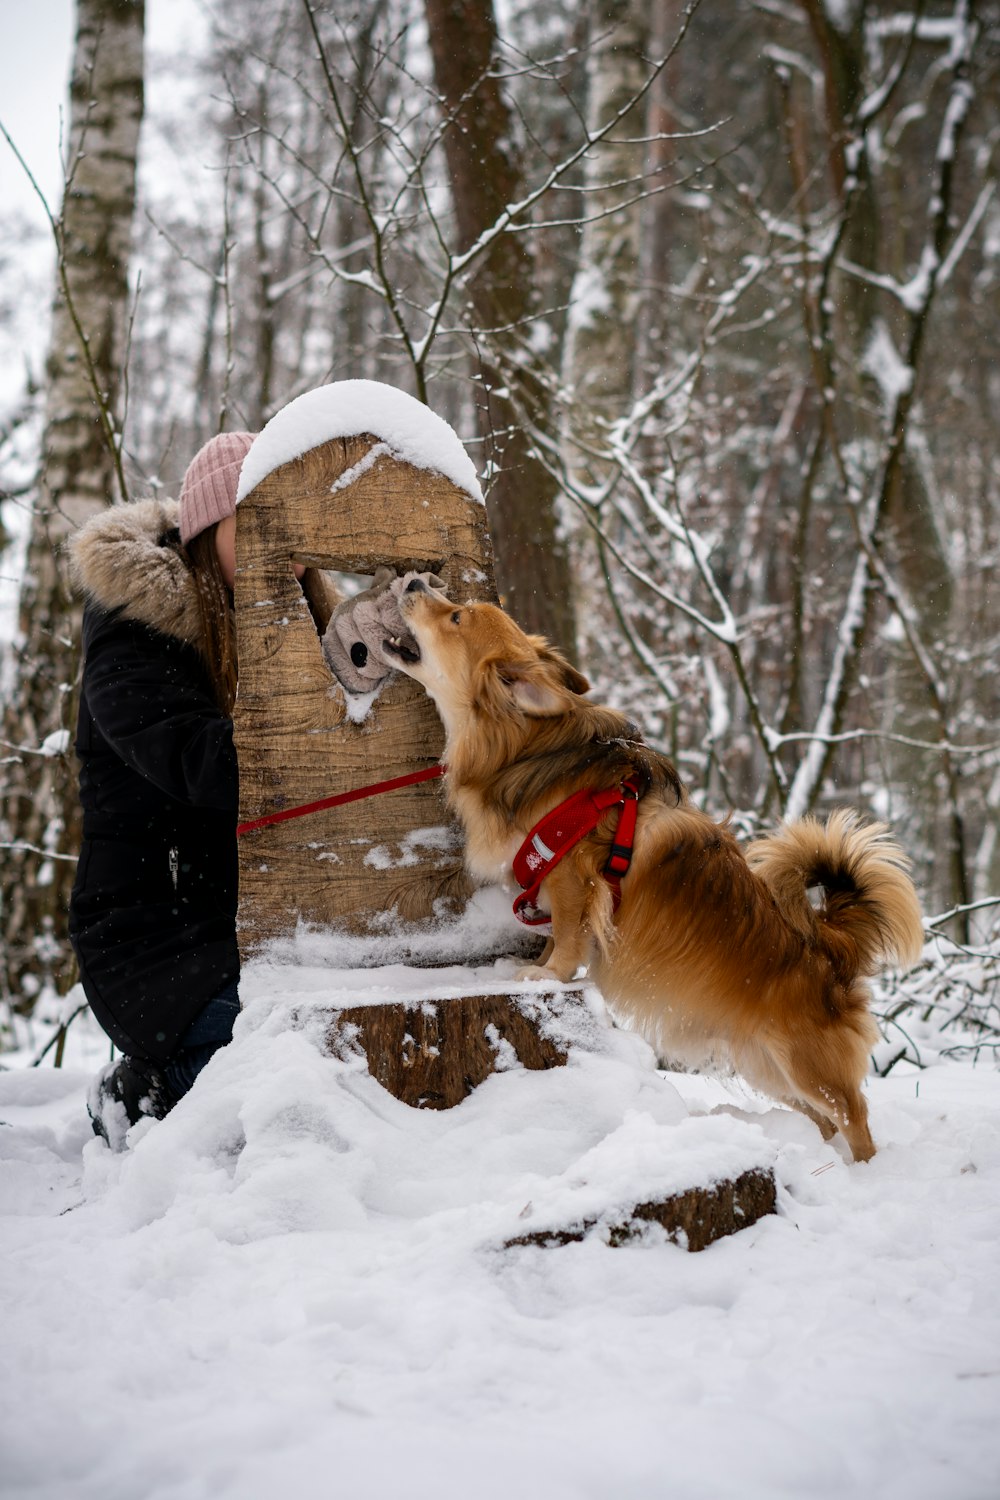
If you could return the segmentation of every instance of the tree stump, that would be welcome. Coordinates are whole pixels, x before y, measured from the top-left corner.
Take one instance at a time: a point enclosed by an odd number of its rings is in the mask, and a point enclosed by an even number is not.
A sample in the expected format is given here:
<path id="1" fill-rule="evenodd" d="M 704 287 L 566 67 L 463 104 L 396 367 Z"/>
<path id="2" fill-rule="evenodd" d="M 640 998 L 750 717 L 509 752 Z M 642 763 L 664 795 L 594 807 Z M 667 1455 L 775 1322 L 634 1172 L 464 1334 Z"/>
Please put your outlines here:
<path id="1" fill-rule="evenodd" d="M 448 1109 L 456 1106 L 492 1073 L 517 1065 L 534 1071 L 566 1064 L 568 1053 L 567 1020 L 579 1031 L 585 1014 L 578 990 L 543 995 L 536 992 L 485 993 L 456 997 L 347 1007 L 332 1014 L 326 1042 L 331 1052 L 340 1055 L 361 1049 L 376 1080 L 398 1099 L 416 1108 Z"/>
<path id="2" fill-rule="evenodd" d="M 236 623 L 240 668 L 233 729 L 240 767 L 240 822 L 435 765 L 443 751 L 443 733 L 436 711 L 421 687 L 402 675 L 388 681 L 362 722 L 351 722 L 345 695 L 323 658 L 317 623 L 291 564 L 369 576 L 381 564 L 437 573 L 458 598 L 496 598 L 484 506 L 445 477 L 396 459 L 373 434 L 327 441 L 268 474 L 238 505 Z M 430 919 L 438 902 L 462 903 L 468 892 L 459 836 L 446 811 L 439 782 L 428 782 L 249 832 L 240 839 L 239 942 L 245 959 L 272 937 L 292 935 L 300 921 L 361 932 L 383 925 L 392 910 L 407 922 Z"/>
<path id="3" fill-rule="evenodd" d="M 761 1218 L 776 1211 L 776 1184 L 773 1172 L 762 1169 L 752 1169 L 731 1180 L 726 1179 L 706 1186 L 700 1185 L 658 1201 L 638 1203 L 625 1217 L 612 1216 L 609 1220 L 587 1219 L 570 1226 L 536 1231 L 507 1240 L 506 1247 L 525 1246 L 553 1247 L 580 1241 L 595 1230 L 603 1234 L 612 1247 L 625 1245 L 641 1237 L 652 1223 L 662 1227 L 670 1239 L 692 1252 L 701 1250 L 717 1240 L 750 1226 Z"/>

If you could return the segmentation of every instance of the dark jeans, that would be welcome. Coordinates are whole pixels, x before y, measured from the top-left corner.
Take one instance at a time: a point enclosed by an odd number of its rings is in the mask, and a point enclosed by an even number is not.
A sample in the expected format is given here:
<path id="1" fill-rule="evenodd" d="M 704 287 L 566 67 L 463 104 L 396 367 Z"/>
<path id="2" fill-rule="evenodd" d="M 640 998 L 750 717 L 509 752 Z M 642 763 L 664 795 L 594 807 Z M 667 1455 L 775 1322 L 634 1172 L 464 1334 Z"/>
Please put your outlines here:
<path id="1" fill-rule="evenodd" d="M 235 1022 L 240 1010 L 238 991 L 238 980 L 234 980 L 206 1004 L 182 1038 L 180 1049 L 160 1070 L 174 1098 L 179 1099 L 190 1090 L 200 1072 L 217 1050 L 231 1040 Z"/>

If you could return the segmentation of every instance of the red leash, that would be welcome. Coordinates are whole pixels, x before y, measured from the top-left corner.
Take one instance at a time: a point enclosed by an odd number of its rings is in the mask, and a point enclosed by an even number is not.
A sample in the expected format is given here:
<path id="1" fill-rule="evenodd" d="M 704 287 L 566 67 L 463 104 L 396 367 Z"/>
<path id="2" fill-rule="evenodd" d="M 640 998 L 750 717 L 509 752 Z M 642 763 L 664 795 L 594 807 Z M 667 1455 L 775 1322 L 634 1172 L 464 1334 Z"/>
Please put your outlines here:
<path id="1" fill-rule="evenodd" d="M 236 829 L 237 837 L 260 828 L 411 785 L 443 777 L 447 768 L 439 764 L 431 767 L 301 805 L 285 809 L 238 825 Z"/>
<path id="2" fill-rule="evenodd" d="M 513 912 L 522 923 L 534 926 L 550 922 L 550 916 L 537 905 L 540 886 L 555 866 L 575 844 L 592 831 L 609 808 L 620 805 L 621 811 L 603 876 L 611 886 L 613 905 L 616 911 L 621 899 L 620 881 L 629 869 L 632 856 L 639 794 L 639 783 L 630 776 L 618 787 L 596 792 L 586 789 L 574 794 L 548 813 L 528 834 L 513 861 L 513 873 L 522 890 L 513 903 Z"/>

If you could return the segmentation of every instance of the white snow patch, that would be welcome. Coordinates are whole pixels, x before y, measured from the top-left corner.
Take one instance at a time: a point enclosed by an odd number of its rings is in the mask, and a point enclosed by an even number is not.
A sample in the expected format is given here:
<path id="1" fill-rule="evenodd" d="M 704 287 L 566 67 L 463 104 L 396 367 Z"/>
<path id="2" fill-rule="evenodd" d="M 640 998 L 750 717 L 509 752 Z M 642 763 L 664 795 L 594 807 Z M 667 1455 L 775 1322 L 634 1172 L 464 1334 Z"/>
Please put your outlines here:
<path id="1" fill-rule="evenodd" d="M 717 669 L 711 658 L 706 655 L 704 659 L 705 676 L 710 708 L 709 739 L 715 743 L 720 742 L 729 731 L 731 720 L 727 696 Z"/>
<path id="2" fill-rule="evenodd" d="M 380 442 L 373 445 L 361 460 L 343 473 L 330 488 L 330 493 L 334 494 L 350 486 L 374 465 L 381 456 L 392 456 L 392 451 L 388 444 Z"/>
<path id="3" fill-rule="evenodd" d="M 900 356 L 890 331 L 884 320 L 880 319 L 875 323 L 862 359 L 862 367 L 875 381 L 882 396 L 885 409 L 891 412 L 900 396 L 908 392 L 913 382 L 913 370 Z"/>
<path id="4" fill-rule="evenodd" d="M 882 639 L 888 642 L 898 643 L 906 639 L 905 627 L 902 620 L 898 614 L 894 613 L 885 620 L 880 632 Z"/>
<path id="5" fill-rule="evenodd" d="M 59 729 L 46 736 L 39 748 L 39 752 L 42 756 L 53 758 L 65 754 L 69 748 L 71 737 L 69 729 Z"/>
<path id="6" fill-rule="evenodd" d="M 823 0 L 823 8 L 831 25 L 842 34 L 848 34 L 853 26 L 857 9 L 857 0 Z"/>
<path id="7" fill-rule="evenodd" d="M 362 935 L 300 925 L 293 936 L 272 940 L 241 984 L 241 993 L 254 994 L 252 987 L 260 982 L 273 997 L 313 988 L 329 990 L 332 971 L 349 970 L 354 990 L 384 983 L 371 978 L 395 966 L 418 965 L 416 984 L 426 984 L 426 967 L 435 965 L 437 983 L 462 985 L 468 964 L 503 954 L 522 954 L 539 946 L 537 939 L 511 913 L 511 894 L 493 886 L 476 890 L 458 918 L 443 913 L 430 923 L 408 924 L 401 921 L 394 910 L 385 912 L 377 930 Z M 393 972 L 388 982 L 391 991 L 398 992 L 403 975 Z M 449 981 L 453 967 L 458 977 Z"/>
<path id="8" fill-rule="evenodd" d="M 365 857 L 365 864 L 381 870 L 411 867 L 420 863 L 422 851 L 429 850 L 445 851 L 458 847 L 458 838 L 455 830 L 447 826 L 412 830 L 393 849 L 385 845 L 379 845 L 372 848 Z"/>
<path id="9" fill-rule="evenodd" d="M 396 460 L 441 474 L 481 504 L 483 498 L 474 466 L 452 427 L 420 401 L 397 388 L 371 380 L 350 380 L 327 385 L 305 393 L 277 412 L 254 441 L 242 466 L 237 498 L 239 502 L 273 470 L 332 439 L 372 434 Z"/>
<path id="10" fill-rule="evenodd" d="M 379 697 L 385 683 L 384 681 L 377 684 L 373 691 L 368 693 L 356 694 L 346 690 L 341 683 L 336 685 L 343 697 L 348 721 L 355 724 L 360 724 L 366 721 L 372 707 Z"/>
<path id="11" fill-rule="evenodd" d="M 353 989 L 357 974 L 328 971 L 326 992 L 298 989 L 290 970 L 285 999 L 270 999 L 252 973 L 236 1034 L 169 1118 L 134 1128 L 128 1152 L 115 1157 L 91 1136 L 83 1104 L 89 1072 L 22 1069 L 0 1073 L 0 1315 L 9 1379 L 0 1418 L 5 1497 L 15 1500 L 162 1500 L 210 1493 L 217 1500 L 326 1500 L 332 1483 L 357 1500 L 430 1500 L 445 1488 L 491 1500 L 516 1494 L 555 1500 L 676 1493 L 697 1500 L 807 1494 L 820 1500 L 869 1495 L 923 1500 L 992 1494 L 1000 1461 L 996 1407 L 1000 1318 L 995 1249 L 1000 1235 L 1000 1079 L 995 1071 L 948 1063 L 869 1082 L 879 1156 L 854 1166 L 803 1117 L 707 1079 L 658 1073 L 637 1037 L 610 1032 L 608 1054 L 582 1052 L 565 1068 L 499 1071 L 453 1111 L 413 1111 L 382 1090 L 359 1060 L 334 1061 L 320 1052 L 323 1006 Z M 610 1249 L 600 1225 L 581 1244 L 504 1250 L 505 1240 L 689 1185 L 692 1173 L 730 1172 L 776 1159 L 780 1213 L 696 1256 L 666 1243 L 655 1229 L 630 1248 Z M 400 973 L 398 999 L 419 981 Z"/>
<path id="12" fill-rule="evenodd" d="M 568 331 L 573 334 L 592 328 L 603 318 L 610 316 L 612 311 L 612 301 L 605 278 L 599 267 L 590 265 L 578 271 L 573 284 L 568 316 Z"/>
<path id="13" fill-rule="evenodd" d="M 445 1488 L 486 1500 L 600 1500 L 611 1494 L 649 1500 L 668 1491 L 695 1500 L 790 1496 L 924 1500 L 993 1495 L 1000 1461 L 997 1403 L 1000 1337 L 1000 1073 L 935 1059 L 921 1071 L 904 1063 L 866 1085 L 879 1155 L 856 1166 L 803 1116 L 765 1101 L 740 1084 L 661 1072 L 637 1035 L 607 1029 L 599 994 L 582 993 L 595 1045 L 574 1048 L 568 1066 L 528 1072 L 493 1038 L 502 1068 L 452 1111 L 412 1110 L 380 1088 L 359 1056 L 336 1060 L 321 1051 L 331 1007 L 511 989 L 513 963 L 423 969 L 398 960 L 363 971 L 365 940 L 310 934 L 245 969 L 237 1031 L 171 1116 L 133 1128 L 128 1152 L 115 1156 L 92 1137 L 83 1102 L 108 1043 L 86 1015 L 70 1029 L 66 1069 L 18 1067 L 0 1072 L 0 1324 L 8 1378 L 0 1418 L 4 1500 L 174 1500 L 211 1494 L 214 1500 L 325 1500 L 333 1488 L 358 1500 L 434 1500 Z M 607 1245 L 607 1225 L 637 1202 L 773 1161 L 779 1186 L 779 1213 L 693 1256 L 652 1230 L 627 1249 Z M 561 1248 L 503 1247 L 511 1238 L 597 1219 L 585 1240 Z M 491 920 L 488 900 L 474 914 L 473 928 Z"/>

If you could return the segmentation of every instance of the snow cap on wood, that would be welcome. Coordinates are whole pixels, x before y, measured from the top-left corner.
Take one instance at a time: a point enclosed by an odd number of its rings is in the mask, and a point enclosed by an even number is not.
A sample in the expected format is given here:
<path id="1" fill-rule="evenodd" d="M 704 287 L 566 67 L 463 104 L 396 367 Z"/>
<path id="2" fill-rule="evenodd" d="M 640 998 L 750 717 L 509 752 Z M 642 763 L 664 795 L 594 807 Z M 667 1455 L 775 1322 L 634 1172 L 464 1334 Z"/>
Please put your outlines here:
<path id="1" fill-rule="evenodd" d="M 474 466 L 453 428 L 446 421 L 413 396 L 381 382 L 357 379 L 331 383 L 300 395 L 274 415 L 254 442 L 242 470 L 237 495 L 237 503 L 274 470 L 331 440 L 370 434 L 379 440 L 392 458 L 442 475 L 480 504 L 484 500 Z"/>

